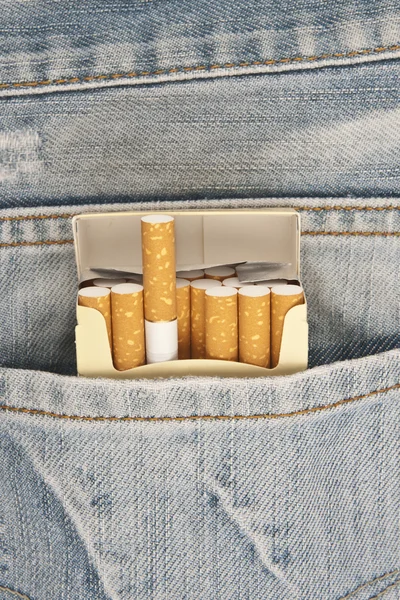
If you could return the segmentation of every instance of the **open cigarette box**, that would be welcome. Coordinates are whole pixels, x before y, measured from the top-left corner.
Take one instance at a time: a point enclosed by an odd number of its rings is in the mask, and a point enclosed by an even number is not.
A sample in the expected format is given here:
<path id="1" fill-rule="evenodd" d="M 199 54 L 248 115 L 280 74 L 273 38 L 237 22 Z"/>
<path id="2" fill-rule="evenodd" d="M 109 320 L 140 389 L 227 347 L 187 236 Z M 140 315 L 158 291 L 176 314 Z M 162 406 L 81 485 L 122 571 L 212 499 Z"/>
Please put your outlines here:
<path id="1" fill-rule="evenodd" d="M 176 246 L 176 271 L 185 271 L 223 265 L 233 265 L 246 262 L 260 262 L 281 263 L 273 278 L 300 282 L 300 216 L 295 210 L 279 209 L 246 210 L 197 210 L 156 212 L 174 217 Z M 284 321 L 279 363 L 275 368 L 269 369 L 249 364 L 224 360 L 197 359 L 179 360 L 149 364 L 122 371 L 114 367 L 105 320 L 102 314 L 96 309 L 77 305 L 76 345 L 78 374 L 82 376 L 126 379 L 193 376 L 240 377 L 259 377 L 290 374 L 307 369 L 308 345 L 307 306 L 305 301 L 287 311 Z M 73 230 L 79 283 L 99 277 L 98 268 L 115 272 L 142 273 L 141 218 L 154 212 L 87 213 L 73 218 Z"/>

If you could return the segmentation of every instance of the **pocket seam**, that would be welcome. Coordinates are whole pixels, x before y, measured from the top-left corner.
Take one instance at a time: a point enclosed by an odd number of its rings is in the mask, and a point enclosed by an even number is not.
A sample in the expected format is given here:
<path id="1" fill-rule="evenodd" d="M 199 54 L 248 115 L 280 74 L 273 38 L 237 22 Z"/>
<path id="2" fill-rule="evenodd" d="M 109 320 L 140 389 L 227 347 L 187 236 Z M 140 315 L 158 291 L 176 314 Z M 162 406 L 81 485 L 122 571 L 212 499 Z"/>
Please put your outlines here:
<path id="1" fill-rule="evenodd" d="M 386 573 L 367 582 L 361 585 L 351 592 L 345 596 L 341 597 L 340 600 L 346 600 L 365 588 L 373 584 L 393 576 L 400 573 L 400 567 L 391 572 Z M 382 590 L 377 594 L 371 597 L 370 600 L 373 600 L 380 597 L 382 595 L 388 590 L 400 584 L 400 579 L 399 579 Z"/>
<path id="2" fill-rule="evenodd" d="M 303 206 L 295 207 L 296 211 L 313 212 L 320 212 L 357 211 L 385 211 L 400 210 L 400 206 L 391 205 L 378 207 L 368 206 L 346 206 L 335 205 L 323 207 Z M 41 220 L 68 219 L 78 216 L 78 213 L 64 213 L 62 214 L 38 215 L 22 215 L 11 217 L 0 217 L 0 222 L 20 221 Z"/>
<path id="3" fill-rule="evenodd" d="M 341 232 L 333 231 L 303 231 L 300 236 L 332 236 L 336 237 L 343 236 L 376 237 L 376 236 L 389 237 L 400 237 L 400 231 L 391 232 L 373 231 L 362 232 L 358 231 L 352 232 L 347 231 Z M 30 242 L 26 241 L 4 243 L 0 243 L 0 248 L 7 247 L 33 246 L 48 245 L 62 245 L 73 244 L 73 239 L 69 240 L 50 240 L 34 241 Z"/>
<path id="4" fill-rule="evenodd" d="M 319 60 L 351 58 L 359 56 L 364 56 L 381 54 L 384 52 L 395 52 L 400 50 L 400 44 L 389 44 L 391 45 L 372 48 L 361 49 L 344 52 L 337 52 L 325 53 L 321 55 L 286 57 L 275 59 L 264 59 L 260 61 L 242 61 L 231 63 L 177 67 L 152 71 L 129 72 L 94 75 L 89 75 L 82 77 L 73 77 L 61 78 L 53 80 L 44 80 L 0 83 L 0 89 L 42 87 L 64 84 L 68 84 L 89 82 L 98 80 L 102 81 L 113 80 L 124 78 L 147 77 L 195 71 L 205 71 L 210 73 L 216 69 L 226 70 L 231 68 L 270 65 L 306 62 L 315 62 Z"/>
<path id="5" fill-rule="evenodd" d="M 123 417 L 105 416 L 97 416 L 93 417 L 82 415 L 68 415 L 37 409 L 33 409 L 22 407 L 15 407 L 8 405 L 0 405 L 0 410 L 7 412 L 20 413 L 40 416 L 44 416 L 59 419 L 90 422 L 181 422 L 198 421 L 227 421 L 250 420 L 270 420 L 280 418 L 287 418 L 306 415 L 332 409 L 370 397 L 388 392 L 396 389 L 400 389 L 400 382 L 389 387 L 376 390 L 365 394 L 343 399 L 331 404 L 313 407 L 288 413 L 268 414 L 242 415 L 195 415 L 178 417 L 150 417 L 128 416 Z"/>
<path id="6" fill-rule="evenodd" d="M 0 592 L 2 591 L 14 595 L 19 598 L 23 600 L 30 600 L 30 598 L 26 595 L 11 589 L 11 588 L 5 586 L 1 586 L 0 584 Z"/>

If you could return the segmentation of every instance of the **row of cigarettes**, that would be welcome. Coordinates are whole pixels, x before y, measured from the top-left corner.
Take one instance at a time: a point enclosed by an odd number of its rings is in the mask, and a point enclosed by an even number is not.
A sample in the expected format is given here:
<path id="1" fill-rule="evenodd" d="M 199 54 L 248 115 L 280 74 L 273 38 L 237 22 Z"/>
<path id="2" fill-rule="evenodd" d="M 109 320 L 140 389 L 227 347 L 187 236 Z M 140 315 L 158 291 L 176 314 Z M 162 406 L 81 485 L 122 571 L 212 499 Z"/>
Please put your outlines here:
<path id="1" fill-rule="evenodd" d="M 303 289 L 298 285 L 283 284 L 271 286 L 271 282 L 266 285 L 241 284 L 231 267 L 217 267 L 204 270 L 176 273 L 174 219 L 164 215 L 144 216 L 141 221 L 142 241 L 143 279 L 138 276 L 131 280 L 113 281 L 102 279 L 95 280 L 91 286 L 80 289 L 78 295 L 78 303 L 83 306 L 94 308 L 101 312 L 105 320 L 115 368 L 119 370 L 127 370 L 144 364 L 178 359 L 213 359 L 243 362 L 267 368 L 273 368 L 278 365 L 285 314 L 294 306 L 304 302 Z"/>

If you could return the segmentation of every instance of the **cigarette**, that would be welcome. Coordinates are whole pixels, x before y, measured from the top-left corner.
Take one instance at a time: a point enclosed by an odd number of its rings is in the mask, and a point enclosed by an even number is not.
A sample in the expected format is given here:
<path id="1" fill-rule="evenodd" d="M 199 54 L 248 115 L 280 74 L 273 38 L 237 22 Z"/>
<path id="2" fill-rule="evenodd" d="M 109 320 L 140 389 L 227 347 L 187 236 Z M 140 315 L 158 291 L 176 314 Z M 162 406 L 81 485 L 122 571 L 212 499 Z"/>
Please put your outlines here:
<path id="1" fill-rule="evenodd" d="M 268 369 L 270 365 L 270 298 L 271 294 L 268 286 L 249 286 L 240 289 L 238 293 L 239 309 L 239 361 L 245 363 L 260 366 Z"/>
<path id="2" fill-rule="evenodd" d="M 126 278 L 106 279 L 98 278 L 93 280 L 93 285 L 95 286 L 107 288 L 111 289 L 111 288 L 115 286 L 126 282 Z"/>
<path id="3" fill-rule="evenodd" d="M 178 359 L 178 339 L 176 293 L 176 269 L 174 219 L 170 216 L 162 215 L 151 215 L 141 218 L 144 303 L 146 346 L 146 355 L 148 363 L 160 362 Z"/>
<path id="4" fill-rule="evenodd" d="M 238 277 L 230 277 L 226 279 L 222 282 L 223 287 L 224 286 L 233 287 L 237 289 L 241 289 L 243 287 L 249 286 L 253 286 L 255 285 L 251 282 L 240 282 Z"/>
<path id="5" fill-rule="evenodd" d="M 297 285 L 287 285 L 283 284 L 272 287 L 271 292 L 271 368 L 276 367 L 279 363 L 281 345 L 285 316 L 290 309 L 295 306 L 304 303 L 304 295 L 302 287 Z"/>
<path id="6" fill-rule="evenodd" d="M 78 305 L 86 307 L 96 309 L 102 314 L 104 318 L 110 345 L 111 348 L 112 344 L 112 329 L 111 312 L 110 291 L 108 288 L 94 287 L 86 287 L 78 291 Z"/>
<path id="7" fill-rule="evenodd" d="M 111 291 L 112 332 L 113 344 L 113 353 L 114 365 L 116 369 L 121 371 L 130 369 L 145 364 L 145 358 L 144 315 L 143 312 L 143 289 L 142 285 L 125 283 L 114 286 Z"/>
<path id="8" fill-rule="evenodd" d="M 217 280 L 221 282 L 225 279 L 235 276 L 235 269 L 230 267 L 222 266 L 217 267 L 212 267 L 204 270 L 205 278 Z"/>
<path id="9" fill-rule="evenodd" d="M 190 282 L 200 279 L 204 279 L 204 270 L 200 269 L 198 270 L 184 271 L 180 271 L 176 273 L 177 278 L 181 278 L 189 281 Z"/>
<path id="10" fill-rule="evenodd" d="M 205 333 L 206 329 L 205 320 L 205 296 L 206 290 L 221 287 L 221 282 L 216 280 L 204 279 L 194 281 L 190 283 L 191 301 L 191 359 L 203 359 L 206 355 L 206 340 Z"/>
<path id="11" fill-rule="evenodd" d="M 205 294 L 206 338 L 206 358 L 233 361 L 238 361 L 238 307 L 237 300 L 238 292 L 236 288 L 222 286 L 217 288 L 207 290 Z"/>
<path id="12" fill-rule="evenodd" d="M 176 279 L 177 316 L 178 326 L 178 359 L 190 359 L 191 352 L 190 333 L 190 322 L 191 318 L 190 309 L 190 281 L 180 278 Z"/>

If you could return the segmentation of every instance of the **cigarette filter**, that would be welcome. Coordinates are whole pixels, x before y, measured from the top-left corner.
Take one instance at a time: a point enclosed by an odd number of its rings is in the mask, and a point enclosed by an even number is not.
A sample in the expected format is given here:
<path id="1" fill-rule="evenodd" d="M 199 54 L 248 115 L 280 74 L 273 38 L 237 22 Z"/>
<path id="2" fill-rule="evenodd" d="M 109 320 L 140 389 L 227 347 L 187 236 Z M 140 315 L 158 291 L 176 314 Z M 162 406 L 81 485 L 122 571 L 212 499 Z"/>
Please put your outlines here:
<path id="1" fill-rule="evenodd" d="M 180 271 L 176 273 L 177 278 L 181 278 L 189 281 L 190 282 L 200 279 L 204 279 L 204 270 L 200 269 L 198 270 L 184 271 Z"/>
<path id="2" fill-rule="evenodd" d="M 206 358 L 211 359 L 218 359 L 232 361 L 238 361 L 238 314 L 237 297 L 238 293 L 236 289 L 231 287 L 223 286 L 207 290 L 205 294 L 206 339 Z"/>
<path id="3" fill-rule="evenodd" d="M 178 329 L 178 359 L 190 359 L 191 350 L 190 352 L 190 282 L 185 279 L 177 278 L 176 283 L 177 311 Z"/>
<path id="4" fill-rule="evenodd" d="M 145 361 L 144 313 L 143 312 L 143 286 L 136 284 L 131 284 L 127 283 L 114 286 L 111 291 L 112 326 L 113 348 L 113 356 L 115 368 L 122 371 L 143 365 Z"/>
<path id="5" fill-rule="evenodd" d="M 126 282 L 126 278 L 116 278 L 114 279 L 98 278 L 93 280 L 93 285 L 96 286 L 108 288 L 110 289 L 115 286 Z"/>
<path id="6" fill-rule="evenodd" d="M 178 339 L 176 297 L 176 270 L 175 247 L 174 218 L 170 216 L 160 214 L 146 216 L 141 218 L 144 303 L 146 347 L 147 362 L 150 363 L 178 359 Z"/>
<path id="7" fill-rule="evenodd" d="M 145 319 L 151 322 L 167 322 L 176 319 L 176 286 L 174 221 L 173 217 L 162 215 L 152 215 L 141 218 L 142 232 L 142 251 Z"/>
<path id="8" fill-rule="evenodd" d="M 290 309 L 295 306 L 304 303 L 304 294 L 301 286 L 284 284 L 275 286 L 271 290 L 271 368 L 275 367 L 279 364 L 279 360 L 281 345 L 285 316 Z"/>
<path id="9" fill-rule="evenodd" d="M 190 285 L 191 297 L 191 359 L 204 359 L 206 355 L 205 320 L 205 291 L 211 289 L 221 287 L 221 282 L 216 280 L 206 279 L 203 279 L 192 282 Z"/>
<path id="10" fill-rule="evenodd" d="M 230 267 L 222 266 L 217 267 L 212 267 L 204 270 L 205 278 L 217 280 L 221 282 L 225 279 L 235 276 L 235 269 Z"/>
<path id="11" fill-rule="evenodd" d="M 222 285 L 224 286 L 233 287 L 237 289 L 248 286 L 254 286 L 254 284 L 252 283 L 240 282 L 238 277 L 230 277 L 228 278 L 223 280 Z"/>
<path id="12" fill-rule="evenodd" d="M 112 346 L 112 331 L 111 312 L 110 291 L 108 288 L 94 287 L 86 287 L 78 291 L 78 305 L 98 310 L 104 317 L 108 335 L 110 346 Z"/>
<path id="13" fill-rule="evenodd" d="M 269 368 L 270 364 L 270 292 L 269 286 L 249 286 L 240 289 L 238 293 L 239 311 L 239 361 L 241 362 Z"/>

